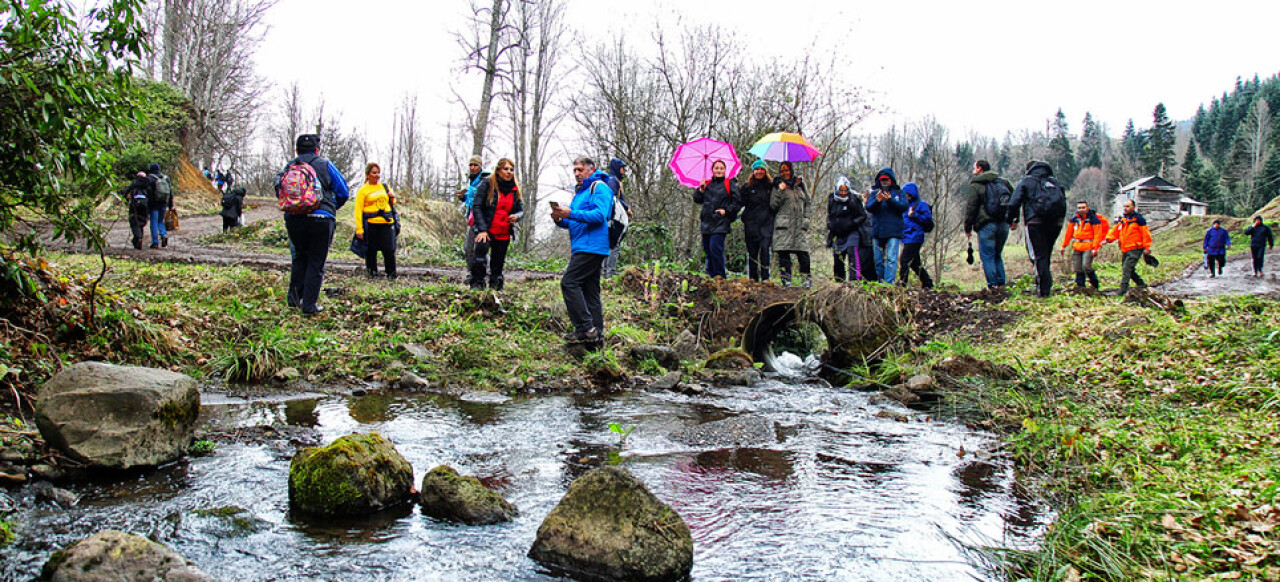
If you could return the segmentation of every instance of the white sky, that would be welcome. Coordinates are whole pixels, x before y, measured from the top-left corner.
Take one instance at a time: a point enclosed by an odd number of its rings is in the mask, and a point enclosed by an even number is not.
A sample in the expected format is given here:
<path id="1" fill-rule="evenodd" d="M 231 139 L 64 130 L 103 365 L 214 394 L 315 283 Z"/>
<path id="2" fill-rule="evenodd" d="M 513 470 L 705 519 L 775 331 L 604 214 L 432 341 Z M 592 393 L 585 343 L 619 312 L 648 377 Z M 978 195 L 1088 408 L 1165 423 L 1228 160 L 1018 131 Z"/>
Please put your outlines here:
<path id="1" fill-rule="evenodd" d="M 811 0 L 707 0 L 699 2 L 611 2 L 569 0 L 569 23 L 591 45 L 608 36 L 610 29 L 622 29 L 641 42 L 657 22 L 720 22 L 748 43 L 752 57 L 791 56 L 808 49 L 816 37 L 820 47 L 836 47 L 848 69 L 831 72 L 873 92 L 888 111 L 867 121 L 865 132 L 881 131 L 891 123 L 933 115 L 959 135 L 973 131 L 999 138 L 1006 132 L 1041 128 L 1060 106 L 1067 115 L 1072 133 L 1088 110 L 1117 138 L 1128 118 L 1145 128 L 1156 103 L 1163 101 L 1175 121 L 1193 117 L 1197 106 L 1230 89 L 1236 77 L 1268 76 L 1280 72 L 1280 56 L 1273 31 L 1280 18 L 1280 1 L 1150 2 L 1084 0 L 1058 3 L 989 1 L 976 3 L 911 0 L 878 3 Z M 400 0 L 281 0 L 268 19 L 272 27 L 257 56 L 259 71 L 282 87 L 297 79 L 313 105 L 323 93 L 328 111 L 342 111 L 344 125 L 364 130 L 376 144 L 387 139 L 393 112 L 405 94 L 417 92 L 436 154 L 441 154 L 450 110 L 450 80 L 459 77 L 459 51 L 451 33 L 465 25 L 466 0 L 411 2 Z M 566 56 L 570 61 L 578 51 L 571 47 Z"/>

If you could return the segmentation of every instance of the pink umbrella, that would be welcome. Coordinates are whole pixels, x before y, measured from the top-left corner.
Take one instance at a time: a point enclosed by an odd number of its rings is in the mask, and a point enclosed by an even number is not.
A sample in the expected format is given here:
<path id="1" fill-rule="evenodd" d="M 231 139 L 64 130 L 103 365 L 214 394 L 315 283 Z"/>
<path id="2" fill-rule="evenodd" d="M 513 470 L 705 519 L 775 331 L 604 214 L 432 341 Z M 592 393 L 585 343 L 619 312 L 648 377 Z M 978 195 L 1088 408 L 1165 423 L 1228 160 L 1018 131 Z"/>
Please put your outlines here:
<path id="1" fill-rule="evenodd" d="M 712 177 L 712 164 L 718 160 L 726 163 L 726 177 L 733 177 L 740 171 L 742 166 L 732 145 L 727 143 L 707 138 L 700 138 L 681 145 L 677 148 L 669 165 L 682 185 L 696 188 Z"/>

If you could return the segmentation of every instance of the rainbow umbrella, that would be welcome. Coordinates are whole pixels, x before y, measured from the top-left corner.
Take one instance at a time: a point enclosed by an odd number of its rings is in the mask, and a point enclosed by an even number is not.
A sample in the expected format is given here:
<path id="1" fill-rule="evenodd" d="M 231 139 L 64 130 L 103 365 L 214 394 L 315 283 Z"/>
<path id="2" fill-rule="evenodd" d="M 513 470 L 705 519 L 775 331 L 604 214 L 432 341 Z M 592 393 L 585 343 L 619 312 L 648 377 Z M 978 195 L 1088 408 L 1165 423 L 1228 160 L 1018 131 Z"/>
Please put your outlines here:
<path id="1" fill-rule="evenodd" d="M 759 158 L 772 161 L 810 162 L 822 153 L 798 133 L 789 133 L 784 132 L 769 134 L 760 139 L 750 148 L 749 153 Z"/>
<path id="2" fill-rule="evenodd" d="M 680 145 L 676 150 L 669 164 L 682 185 L 697 188 L 712 177 L 712 165 L 718 160 L 726 163 L 726 178 L 735 176 L 742 167 L 735 150 L 731 144 L 707 138 L 700 138 Z"/>

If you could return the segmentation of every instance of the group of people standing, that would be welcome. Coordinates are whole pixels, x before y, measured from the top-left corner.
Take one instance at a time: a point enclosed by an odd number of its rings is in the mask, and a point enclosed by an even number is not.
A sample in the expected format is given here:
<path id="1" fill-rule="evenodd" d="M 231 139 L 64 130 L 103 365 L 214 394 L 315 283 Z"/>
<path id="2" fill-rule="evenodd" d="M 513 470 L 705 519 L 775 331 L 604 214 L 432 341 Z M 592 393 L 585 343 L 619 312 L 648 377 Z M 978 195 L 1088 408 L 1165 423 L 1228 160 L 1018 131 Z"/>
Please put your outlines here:
<path id="1" fill-rule="evenodd" d="M 747 254 L 748 277 L 756 281 L 770 280 L 771 257 L 776 254 L 780 280 L 785 287 L 793 285 L 793 263 L 798 269 L 800 286 L 811 287 L 810 222 L 813 201 L 803 179 L 797 175 L 791 162 L 780 162 L 777 177 L 771 177 L 765 160 L 753 162 L 750 176 L 741 187 L 735 178 L 725 177 L 725 162 L 713 162 L 711 178 L 694 190 L 693 201 L 701 206 L 699 218 L 705 272 L 712 277 L 726 277 L 725 243 L 733 222 L 741 215 Z M 933 281 L 922 265 L 920 251 L 927 233 L 933 229 L 932 211 L 913 182 L 900 187 L 891 168 L 885 168 L 877 173 L 874 185 L 865 193 L 854 192 L 848 178 L 838 177 L 835 188 L 827 198 L 827 248 L 831 249 L 835 258 L 834 275 L 837 280 L 862 280 L 906 283 L 911 272 L 916 272 L 925 288 L 932 288 Z"/>
<path id="2" fill-rule="evenodd" d="M 149 225 L 151 243 L 149 248 L 154 249 L 168 246 L 168 233 L 165 222 L 167 213 L 173 206 L 172 184 L 168 176 L 161 172 L 161 165 L 152 162 L 147 170 L 138 172 L 121 194 L 127 203 L 129 224 L 131 231 L 131 245 L 136 249 L 142 249 L 144 237 L 143 227 Z"/>
<path id="3" fill-rule="evenodd" d="M 1211 278 L 1222 275 L 1226 260 L 1226 252 L 1231 246 L 1230 232 L 1221 227 L 1221 220 L 1214 220 L 1211 227 L 1206 231 L 1203 242 L 1203 249 L 1205 257 L 1205 264 Z M 1252 261 L 1252 277 L 1262 277 L 1267 250 L 1274 248 L 1274 238 L 1272 230 L 1263 220 L 1261 216 L 1254 216 L 1249 227 L 1244 231 L 1244 235 L 1250 237 L 1250 249 Z"/>

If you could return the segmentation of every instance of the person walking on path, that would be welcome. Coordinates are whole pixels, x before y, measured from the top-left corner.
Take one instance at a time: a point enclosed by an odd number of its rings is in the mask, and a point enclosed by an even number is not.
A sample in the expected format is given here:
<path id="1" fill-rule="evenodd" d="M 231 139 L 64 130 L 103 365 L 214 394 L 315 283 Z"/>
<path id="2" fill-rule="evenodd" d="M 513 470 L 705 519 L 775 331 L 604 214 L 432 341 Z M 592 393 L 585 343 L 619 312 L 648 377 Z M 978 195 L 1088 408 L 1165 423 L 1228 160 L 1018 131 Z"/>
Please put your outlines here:
<path id="1" fill-rule="evenodd" d="M 294 250 L 286 299 L 289 307 L 298 307 L 304 316 L 312 316 L 323 310 L 317 303 L 323 282 L 325 264 L 334 233 L 336 212 L 349 200 L 349 190 L 345 178 L 332 162 L 319 155 L 321 140 L 318 134 L 303 134 L 298 137 L 295 144 L 296 155 L 276 177 L 275 190 L 285 213 L 284 220 L 289 239 Z M 308 200 L 314 195 L 315 203 L 308 206 L 288 205 L 292 200 Z"/>
<path id="2" fill-rule="evenodd" d="M 1061 231 L 1066 213 L 1065 190 L 1054 176 L 1051 166 L 1045 162 L 1032 160 L 1026 166 L 1026 175 L 1015 188 L 1009 204 L 1010 230 L 1016 230 L 1019 223 L 1019 212 L 1027 227 L 1026 238 L 1029 255 L 1036 272 L 1037 295 L 1042 298 L 1050 296 L 1052 289 L 1051 251 Z"/>
<path id="3" fill-rule="evenodd" d="M 991 169 L 988 160 L 977 160 L 974 165 L 973 176 L 970 181 L 964 220 L 964 231 L 968 239 L 976 231 L 978 235 L 979 253 L 988 288 L 997 288 L 1005 286 L 1007 282 L 1002 253 L 1009 234 L 1008 215 L 1008 202 L 1012 196 L 1013 186 Z"/>
<path id="4" fill-rule="evenodd" d="M 523 215 L 524 210 L 521 194 L 514 175 L 514 162 L 505 158 L 498 161 L 494 173 L 477 188 L 474 208 L 475 226 L 477 233 L 475 240 L 475 257 L 471 267 L 471 290 L 481 290 L 485 288 L 486 276 L 489 288 L 500 292 L 504 286 L 504 274 L 505 259 L 514 235 L 514 227 Z"/>
<path id="5" fill-rule="evenodd" d="M 482 171 L 483 161 L 479 155 L 469 158 L 468 169 L 467 186 L 457 192 L 458 201 L 463 203 L 462 212 L 467 222 L 468 227 L 463 242 L 464 260 L 468 268 L 465 283 L 469 285 L 472 283 L 469 267 L 474 262 L 475 238 L 477 233 L 474 227 L 474 219 L 472 213 L 475 193 L 480 184 L 490 175 Z"/>
<path id="6" fill-rule="evenodd" d="M 1271 228 L 1265 224 L 1261 216 L 1255 216 L 1251 227 L 1245 230 L 1245 235 L 1250 236 L 1250 247 L 1252 258 L 1253 276 L 1262 277 L 1267 249 L 1274 249 L 1274 238 Z"/>
<path id="7" fill-rule="evenodd" d="M 1123 215 L 1118 218 L 1107 238 L 1106 242 L 1118 241 L 1120 249 L 1123 255 L 1122 272 L 1119 289 L 1119 295 L 1123 296 L 1128 293 L 1130 279 L 1139 287 L 1146 287 L 1146 283 L 1136 271 L 1137 264 L 1146 256 L 1151 255 L 1152 238 L 1145 218 L 1136 212 L 1136 206 L 1133 200 L 1126 200 L 1123 205 Z"/>
<path id="8" fill-rule="evenodd" d="M 792 255 L 796 258 L 802 286 L 807 287 L 812 286 L 811 275 L 809 238 L 811 200 L 804 182 L 802 178 L 794 174 L 791 162 L 785 161 L 780 164 L 779 175 L 774 181 L 774 188 L 770 200 L 770 207 L 776 213 L 773 239 L 772 244 L 778 256 L 778 267 L 783 286 L 790 286 L 792 282 Z"/>
<path id="9" fill-rule="evenodd" d="M 379 164 L 371 162 L 366 165 L 365 174 L 365 183 L 357 190 L 354 214 L 356 237 L 365 241 L 367 248 L 365 259 L 367 276 L 373 278 L 378 276 L 377 262 L 378 252 L 382 253 L 385 273 L 388 279 L 397 279 L 396 256 L 396 222 L 399 218 L 395 210 L 395 201 L 394 194 L 385 183 L 381 181 L 381 169 Z"/>
<path id="10" fill-rule="evenodd" d="M 836 281 L 861 280 L 865 271 L 864 262 L 869 266 L 872 261 L 871 245 L 861 246 L 861 230 L 868 220 L 868 216 L 862 202 L 852 190 L 849 180 L 844 177 L 838 177 L 835 191 L 829 196 L 827 212 L 827 247 L 833 251 L 833 275 Z M 860 254 L 861 248 L 866 251 Z"/>
<path id="11" fill-rule="evenodd" d="M 897 273 L 900 246 L 905 227 L 903 217 L 908 208 L 907 197 L 902 191 L 891 168 L 886 167 L 878 171 L 865 208 L 873 219 L 874 249 L 874 260 L 877 279 L 887 284 L 893 284 Z"/>
<path id="12" fill-rule="evenodd" d="M 607 184 L 617 200 L 620 201 L 629 219 L 634 215 L 625 197 L 624 183 L 627 175 L 627 165 L 622 159 L 614 157 L 610 162 L 608 174 L 609 178 Z M 603 266 L 602 271 L 602 277 L 614 277 L 617 273 L 617 266 L 622 238 L 618 238 L 617 244 L 611 246 L 610 253 Z"/>
<path id="13" fill-rule="evenodd" d="M 770 279 L 770 263 L 776 218 L 776 214 L 771 204 L 771 197 L 774 190 L 773 178 L 769 175 L 764 160 L 756 160 L 752 165 L 752 175 L 741 188 L 742 212 L 741 216 L 747 253 L 748 276 L 754 281 L 764 281 Z"/>
<path id="14" fill-rule="evenodd" d="M 901 189 L 907 195 L 908 207 L 902 216 L 904 226 L 902 242 L 901 265 L 898 275 L 900 285 L 907 286 L 910 272 L 914 271 L 920 279 L 923 289 L 932 289 L 933 282 L 927 270 L 922 265 L 921 251 L 927 232 L 932 231 L 934 226 L 932 213 L 930 205 L 922 199 L 915 183 L 907 183 Z"/>
<path id="15" fill-rule="evenodd" d="M 1061 245 L 1060 254 L 1065 254 L 1068 248 L 1072 248 L 1070 261 L 1075 277 L 1075 287 L 1082 288 L 1088 282 L 1096 291 L 1100 286 L 1093 264 L 1098 252 L 1106 238 L 1110 225 L 1108 221 L 1090 208 L 1087 202 L 1082 200 L 1077 202 L 1077 211 L 1067 223 L 1065 233 Z"/>
<path id="16" fill-rule="evenodd" d="M 705 271 L 708 276 L 724 278 L 726 274 L 725 241 L 731 229 L 731 225 L 740 209 L 740 192 L 736 179 L 725 177 L 726 163 L 717 159 L 712 166 L 712 177 L 693 192 L 693 201 L 701 205 L 700 224 Z"/>
<path id="17" fill-rule="evenodd" d="M 149 218 L 149 199 L 153 197 L 154 182 L 150 180 L 145 172 L 138 172 L 122 193 L 126 200 L 128 211 L 128 220 L 131 232 L 131 244 L 134 249 L 142 249 L 142 242 L 144 234 L 144 230 Z"/>
<path id="18" fill-rule="evenodd" d="M 237 187 L 222 195 L 221 204 L 223 210 L 219 213 L 223 220 L 223 233 L 239 226 L 243 211 L 243 200 L 246 193 L 244 187 Z"/>
<path id="19" fill-rule="evenodd" d="M 569 342 L 600 346 L 603 339 L 604 320 L 600 289 L 601 265 L 609 253 L 608 234 L 608 218 L 613 205 L 613 195 L 607 184 L 608 176 L 603 172 L 597 171 L 593 160 L 584 156 L 576 159 L 573 164 L 573 172 L 578 185 L 569 208 L 552 202 L 551 216 L 558 227 L 569 229 L 572 256 L 561 280 L 562 296 L 573 328 L 564 338 Z"/>
<path id="20" fill-rule="evenodd" d="M 1203 251 L 1206 257 L 1206 261 L 1209 271 L 1210 278 L 1221 275 L 1226 262 L 1226 254 L 1231 245 L 1230 234 L 1226 229 L 1221 228 L 1221 220 L 1214 220 L 1211 227 L 1206 231 L 1203 242 Z"/>
<path id="21" fill-rule="evenodd" d="M 150 224 L 151 248 L 167 247 L 168 241 L 168 232 L 164 221 L 166 212 L 172 205 L 172 184 L 170 178 L 161 172 L 161 166 L 156 163 L 151 163 L 148 169 L 148 177 L 153 183 L 148 203 Z"/>

